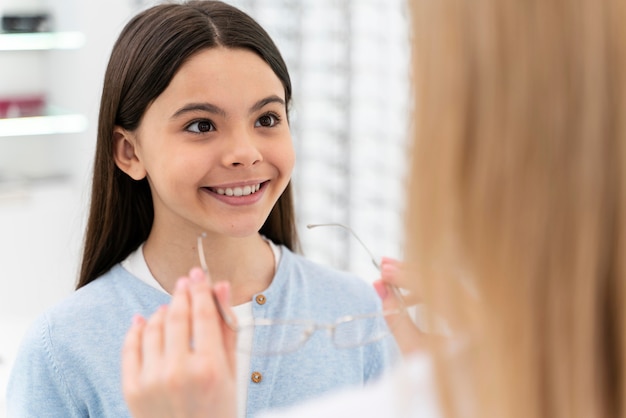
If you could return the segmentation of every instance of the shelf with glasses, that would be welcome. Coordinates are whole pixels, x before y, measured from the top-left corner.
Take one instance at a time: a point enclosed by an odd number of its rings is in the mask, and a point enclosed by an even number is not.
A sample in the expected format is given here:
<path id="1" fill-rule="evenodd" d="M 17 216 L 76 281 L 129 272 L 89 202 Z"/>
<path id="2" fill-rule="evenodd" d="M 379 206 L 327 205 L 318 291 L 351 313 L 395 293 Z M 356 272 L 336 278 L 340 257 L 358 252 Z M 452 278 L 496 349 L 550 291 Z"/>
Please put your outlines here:
<path id="1" fill-rule="evenodd" d="M 79 32 L 35 32 L 31 33 L 0 33 L 0 51 L 30 51 L 53 50 L 71 50 L 81 48 L 85 42 L 85 35 Z"/>
<path id="2" fill-rule="evenodd" d="M 9 116 L 0 112 L 0 137 L 34 136 L 43 135 L 75 133 L 83 132 L 87 126 L 87 118 L 83 115 L 61 110 L 47 105 L 41 112 L 37 111 L 34 115 L 30 112 Z M 85 43 L 84 33 L 71 31 L 57 32 L 6 33 L 0 33 L 0 52 L 39 51 L 66 50 L 73 50 L 80 49 Z M 26 99 L 17 97 L 20 101 Z M 14 106 L 19 109 L 19 105 Z"/>
<path id="3" fill-rule="evenodd" d="M 87 127 L 87 119 L 84 115 L 63 111 L 49 106 L 42 115 L 22 117 L 6 118 L 0 118 L 0 137 L 32 136 L 45 135 L 75 133 L 79 133 L 85 131 Z"/>

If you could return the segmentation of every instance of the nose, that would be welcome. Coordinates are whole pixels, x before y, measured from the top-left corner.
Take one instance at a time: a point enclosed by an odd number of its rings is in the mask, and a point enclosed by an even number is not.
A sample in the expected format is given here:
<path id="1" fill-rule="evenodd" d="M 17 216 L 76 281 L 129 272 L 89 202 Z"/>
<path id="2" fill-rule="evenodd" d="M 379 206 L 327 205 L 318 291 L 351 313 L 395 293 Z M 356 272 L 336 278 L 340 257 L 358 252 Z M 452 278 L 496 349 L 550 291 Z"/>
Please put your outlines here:
<path id="1" fill-rule="evenodd" d="M 262 155 L 255 138 L 252 133 L 245 131 L 239 131 L 228 138 L 225 151 L 223 154 L 223 165 L 230 167 L 248 167 L 258 163 L 263 159 Z"/>

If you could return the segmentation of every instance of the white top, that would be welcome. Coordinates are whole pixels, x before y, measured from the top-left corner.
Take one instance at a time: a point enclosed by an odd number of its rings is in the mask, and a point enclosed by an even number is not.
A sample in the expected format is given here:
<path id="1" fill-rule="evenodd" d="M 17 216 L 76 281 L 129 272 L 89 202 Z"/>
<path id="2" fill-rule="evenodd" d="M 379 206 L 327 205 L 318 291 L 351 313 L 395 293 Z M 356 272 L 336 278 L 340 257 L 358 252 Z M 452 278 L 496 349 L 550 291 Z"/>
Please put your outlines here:
<path id="1" fill-rule="evenodd" d="M 439 410 L 434 381 L 432 374 L 432 360 L 425 354 L 416 354 L 404 359 L 378 381 L 363 387 L 351 388 L 332 393 L 314 400 L 307 401 L 296 407 L 262 413 L 258 418 L 317 418 L 321 417 L 328 418 L 356 417 L 361 418 L 438 418 L 442 415 Z"/>
<path id="2" fill-rule="evenodd" d="M 238 418 L 245 418 L 246 412 L 247 392 L 250 373 L 250 355 L 252 348 L 253 333 L 239 333 L 237 340 L 237 346 L 236 359 L 237 369 L 236 371 L 238 391 Z M 139 247 L 124 260 L 121 264 L 127 271 L 147 284 L 167 294 L 168 293 L 155 278 L 151 272 L 146 262 L 143 252 L 143 242 Z M 239 323 L 252 321 L 252 301 L 231 307 Z M 266 239 L 273 253 L 275 262 L 275 269 L 277 268 L 281 255 L 281 249 L 271 241 Z"/>

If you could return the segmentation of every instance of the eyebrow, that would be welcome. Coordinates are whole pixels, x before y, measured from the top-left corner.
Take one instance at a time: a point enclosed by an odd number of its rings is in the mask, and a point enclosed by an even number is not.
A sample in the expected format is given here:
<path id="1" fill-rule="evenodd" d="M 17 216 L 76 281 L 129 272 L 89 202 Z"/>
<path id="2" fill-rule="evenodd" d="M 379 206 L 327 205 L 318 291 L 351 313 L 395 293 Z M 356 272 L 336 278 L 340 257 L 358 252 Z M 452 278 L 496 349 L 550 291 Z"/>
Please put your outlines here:
<path id="1" fill-rule="evenodd" d="M 189 103 L 177 110 L 171 117 L 171 119 L 177 118 L 186 113 L 197 111 L 202 111 L 218 115 L 226 118 L 226 111 L 218 106 L 205 102 L 203 103 Z M 265 106 L 271 103 L 277 103 L 284 106 L 285 104 L 283 99 L 276 95 L 272 95 L 258 101 L 250 108 L 249 113 L 253 113 L 261 109 Z"/>

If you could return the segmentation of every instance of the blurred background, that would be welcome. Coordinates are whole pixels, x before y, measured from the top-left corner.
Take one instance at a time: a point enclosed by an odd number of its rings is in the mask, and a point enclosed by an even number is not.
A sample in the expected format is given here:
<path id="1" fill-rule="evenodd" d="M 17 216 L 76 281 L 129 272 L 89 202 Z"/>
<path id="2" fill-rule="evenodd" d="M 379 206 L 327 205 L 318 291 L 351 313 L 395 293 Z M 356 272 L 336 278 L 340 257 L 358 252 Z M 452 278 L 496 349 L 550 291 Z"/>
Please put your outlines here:
<path id="1" fill-rule="evenodd" d="M 88 201 L 101 84 L 111 47 L 126 21 L 136 12 L 155 3 L 141 0 L 1 0 L 0 70 L 0 417 L 4 412 L 3 402 L 8 371 L 25 327 L 44 310 L 72 292 L 76 279 Z M 316 261 L 360 274 L 369 282 L 379 277 L 366 252 L 346 231 L 335 227 L 307 229 L 309 223 L 342 223 L 351 227 L 375 256 L 402 257 L 403 185 L 405 173 L 410 87 L 408 74 L 409 56 L 409 33 L 405 0 L 229 0 L 258 20 L 275 40 L 289 66 L 294 88 L 291 123 L 297 159 L 294 177 L 298 227 L 305 254 Z"/>

